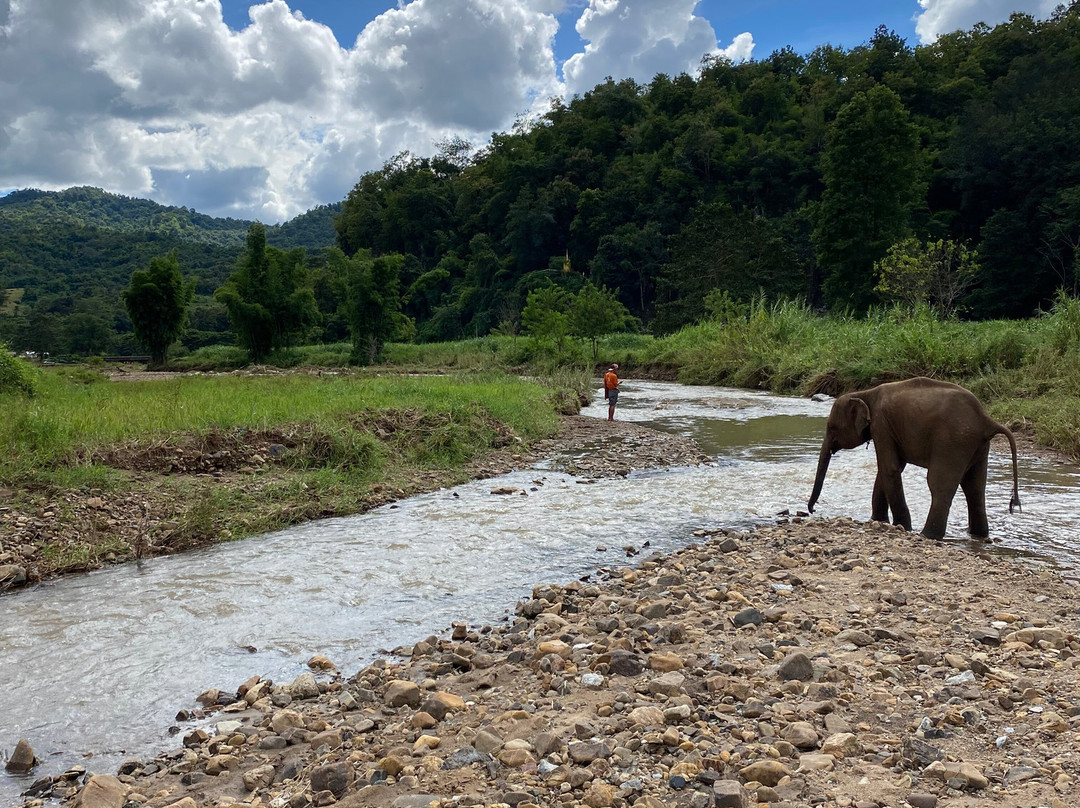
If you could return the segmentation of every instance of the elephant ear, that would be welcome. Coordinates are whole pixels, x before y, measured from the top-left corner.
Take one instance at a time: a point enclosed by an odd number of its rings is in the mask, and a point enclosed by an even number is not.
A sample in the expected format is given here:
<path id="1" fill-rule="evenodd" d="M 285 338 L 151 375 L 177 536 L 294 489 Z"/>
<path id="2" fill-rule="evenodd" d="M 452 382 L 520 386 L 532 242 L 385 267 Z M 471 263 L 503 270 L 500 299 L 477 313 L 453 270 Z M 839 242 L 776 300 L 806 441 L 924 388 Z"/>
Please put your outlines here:
<path id="1" fill-rule="evenodd" d="M 849 405 L 850 407 L 851 422 L 857 435 L 861 437 L 866 434 L 871 422 L 871 416 L 869 407 L 861 398 L 853 397 Z M 868 435 L 865 436 L 869 439 Z"/>

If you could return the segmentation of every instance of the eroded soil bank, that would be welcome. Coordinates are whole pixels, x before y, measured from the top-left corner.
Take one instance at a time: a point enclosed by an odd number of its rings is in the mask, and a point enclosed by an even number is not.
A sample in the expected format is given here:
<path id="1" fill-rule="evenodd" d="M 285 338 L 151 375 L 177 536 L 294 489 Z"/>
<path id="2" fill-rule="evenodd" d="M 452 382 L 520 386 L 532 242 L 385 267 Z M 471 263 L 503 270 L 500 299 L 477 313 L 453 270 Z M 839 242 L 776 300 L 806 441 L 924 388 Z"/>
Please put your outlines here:
<path id="1" fill-rule="evenodd" d="M 317 519 L 359 513 L 405 497 L 530 466 L 542 458 L 555 457 L 554 466 L 594 477 L 627 474 L 633 468 L 693 465 L 706 459 L 692 440 L 619 421 L 611 423 L 592 418 L 564 416 L 557 435 L 527 446 L 510 430 L 495 423 L 496 449 L 457 468 L 394 470 L 379 479 L 360 483 L 346 496 L 324 496 L 306 484 L 290 462 L 298 447 L 318 458 L 317 436 L 307 435 L 302 427 L 266 432 L 225 433 L 130 444 L 95 451 L 93 462 L 121 471 L 129 482 L 120 489 L 14 491 L 0 488 L 0 591 L 65 573 L 85 571 L 105 564 L 182 552 L 257 532 Z M 439 424 L 420 423 L 406 411 L 394 419 L 384 413 L 380 420 L 363 426 L 392 452 L 399 450 L 396 441 L 437 429 Z M 236 511 L 228 522 L 224 516 L 229 509 Z"/>
<path id="2" fill-rule="evenodd" d="M 951 806 L 1075 806 L 1080 800 L 1077 589 L 1051 572 L 877 524 L 799 519 L 750 532 L 693 536 L 697 544 L 663 558 L 644 550 L 624 567 L 603 568 L 587 580 L 541 583 L 505 625 L 455 625 L 442 637 L 414 638 L 362 671 L 336 671 L 324 657 L 311 659 L 312 672 L 289 682 L 228 682 L 179 707 L 177 748 L 152 760 L 127 760 L 117 776 L 79 771 L 39 781 L 38 790 L 81 806 L 201 808 L 205 806 L 437 806 L 688 806 Z"/>

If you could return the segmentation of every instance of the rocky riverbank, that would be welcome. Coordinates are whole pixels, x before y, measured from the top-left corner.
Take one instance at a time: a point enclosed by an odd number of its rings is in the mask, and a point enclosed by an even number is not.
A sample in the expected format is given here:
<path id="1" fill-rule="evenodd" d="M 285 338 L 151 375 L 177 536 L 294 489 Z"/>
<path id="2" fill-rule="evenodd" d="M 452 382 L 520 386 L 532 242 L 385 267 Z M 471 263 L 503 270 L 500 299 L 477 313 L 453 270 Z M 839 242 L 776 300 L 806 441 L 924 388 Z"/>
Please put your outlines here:
<path id="1" fill-rule="evenodd" d="M 206 692 L 180 710 L 176 748 L 152 760 L 128 760 L 117 775 L 76 770 L 37 782 L 28 805 L 50 795 L 79 808 L 201 808 L 205 806 L 387 808 L 474 806 L 692 807 L 770 805 L 838 808 L 1003 806 L 1063 808 L 1080 804 L 1080 630 L 1075 587 L 1051 572 L 880 525 L 796 519 L 750 533 L 719 532 L 688 537 L 696 543 L 667 557 L 639 555 L 635 566 L 603 568 L 588 579 L 540 584 L 505 625 L 456 624 L 440 637 L 416 638 L 361 671 L 336 671 L 331 660 L 315 656 L 311 672 L 286 683 L 253 678 Z"/>
<path id="2" fill-rule="evenodd" d="M 626 474 L 633 468 L 691 465 L 708 460 L 692 440 L 627 423 L 564 415 L 557 435 L 528 447 L 503 426 L 497 449 L 460 467 L 447 469 L 412 469 L 360 487 L 341 498 L 328 498 L 296 482 L 299 476 L 290 459 L 294 445 L 305 443 L 301 432 L 216 434 L 138 443 L 98 451 L 91 460 L 127 475 L 128 483 L 119 488 L 17 491 L 0 487 L 0 592 L 60 575 L 139 558 L 172 554 L 232 539 L 238 527 L 242 535 L 317 519 L 362 512 L 405 497 L 530 466 L 542 458 L 551 458 L 552 466 L 593 477 Z M 394 453 L 394 440 L 433 426 L 410 422 L 406 412 L 396 424 L 371 424 L 372 433 Z M 209 509 L 207 492 L 239 498 L 240 524 L 225 527 L 222 514 Z"/>

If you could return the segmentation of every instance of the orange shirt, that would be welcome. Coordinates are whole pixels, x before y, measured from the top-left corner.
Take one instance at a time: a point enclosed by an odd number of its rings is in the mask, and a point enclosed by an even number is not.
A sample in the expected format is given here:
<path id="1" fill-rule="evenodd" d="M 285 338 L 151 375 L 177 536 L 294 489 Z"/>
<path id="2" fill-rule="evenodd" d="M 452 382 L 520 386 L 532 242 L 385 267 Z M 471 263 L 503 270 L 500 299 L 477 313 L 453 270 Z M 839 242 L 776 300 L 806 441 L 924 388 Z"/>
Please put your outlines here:
<path id="1" fill-rule="evenodd" d="M 604 389 L 607 390 L 617 389 L 619 384 L 619 380 L 615 372 L 609 370 L 604 377 Z"/>

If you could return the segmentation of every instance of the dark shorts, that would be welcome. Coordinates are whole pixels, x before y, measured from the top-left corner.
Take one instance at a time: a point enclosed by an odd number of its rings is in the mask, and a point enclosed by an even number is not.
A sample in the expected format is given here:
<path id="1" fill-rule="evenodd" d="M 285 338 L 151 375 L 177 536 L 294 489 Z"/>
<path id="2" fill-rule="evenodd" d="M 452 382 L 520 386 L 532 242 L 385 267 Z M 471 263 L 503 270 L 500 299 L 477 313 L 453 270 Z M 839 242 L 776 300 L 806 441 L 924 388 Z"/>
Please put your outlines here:
<path id="1" fill-rule="evenodd" d="M 619 393 L 619 389 L 612 389 L 607 391 L 607 401 L 610 406 L 615 406 L 617 403 Z"/>

